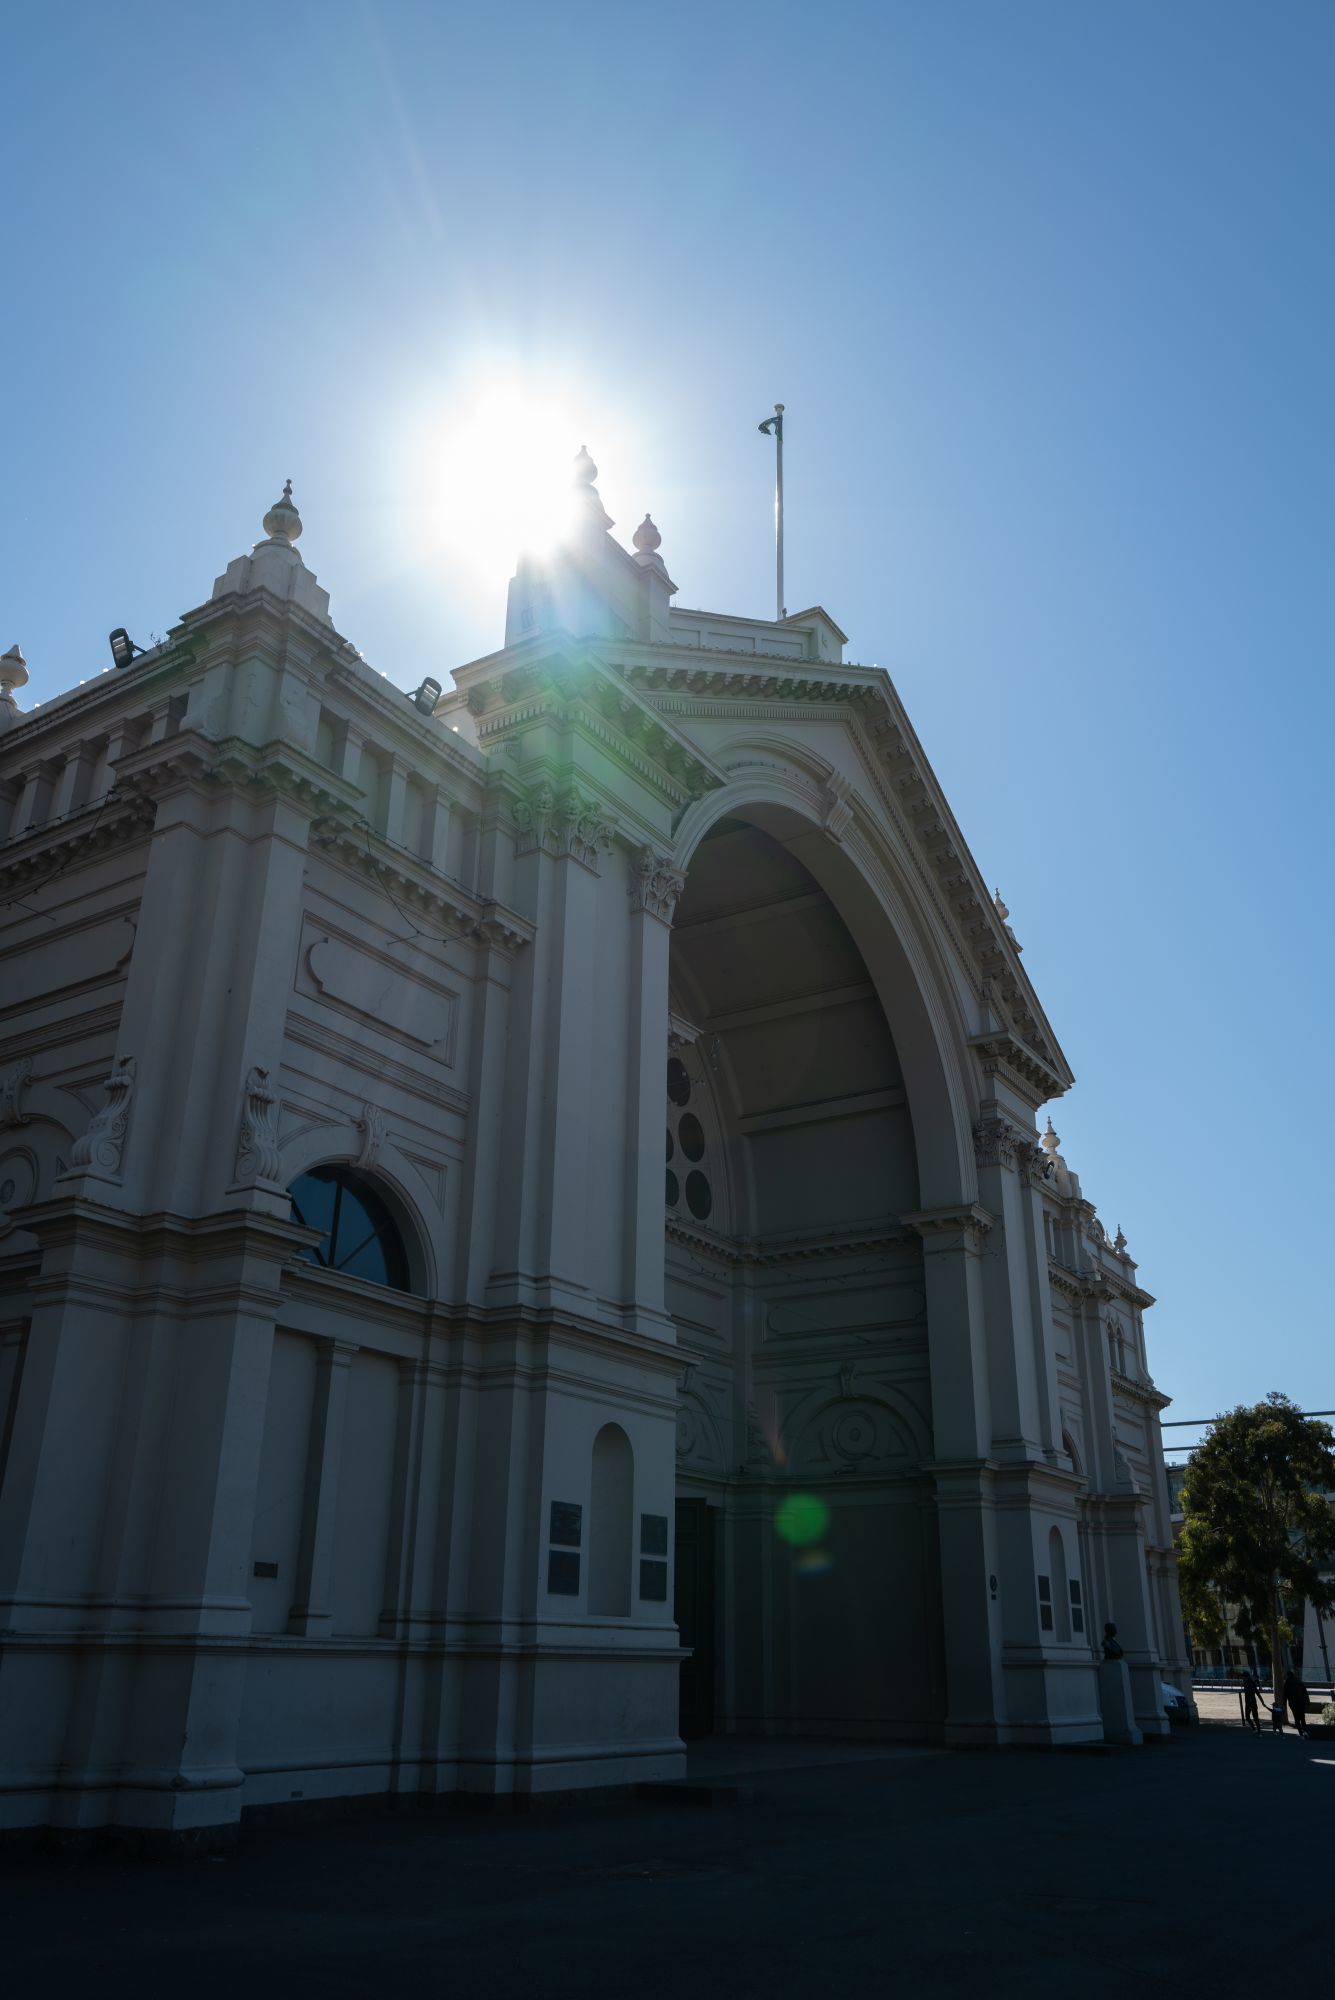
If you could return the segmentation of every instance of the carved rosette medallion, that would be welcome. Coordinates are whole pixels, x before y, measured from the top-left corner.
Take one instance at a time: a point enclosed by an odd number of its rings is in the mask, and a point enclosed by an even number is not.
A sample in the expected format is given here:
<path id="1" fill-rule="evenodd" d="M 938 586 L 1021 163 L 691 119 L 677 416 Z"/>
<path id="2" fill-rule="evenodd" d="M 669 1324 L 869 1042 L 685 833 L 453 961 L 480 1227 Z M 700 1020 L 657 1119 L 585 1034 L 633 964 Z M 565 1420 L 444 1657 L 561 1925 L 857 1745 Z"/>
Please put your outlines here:
<path id="1" fill-rule="evenodd" d="M 876 1424 L 870 1411 L 864 1408 L 853 1408 L 840 1414 L 833 1422 L 829 1433 L 831 1446 L 834 1452 L 847 1463 L 854 1464 L 874 1454 L 877 1443 Z"/>

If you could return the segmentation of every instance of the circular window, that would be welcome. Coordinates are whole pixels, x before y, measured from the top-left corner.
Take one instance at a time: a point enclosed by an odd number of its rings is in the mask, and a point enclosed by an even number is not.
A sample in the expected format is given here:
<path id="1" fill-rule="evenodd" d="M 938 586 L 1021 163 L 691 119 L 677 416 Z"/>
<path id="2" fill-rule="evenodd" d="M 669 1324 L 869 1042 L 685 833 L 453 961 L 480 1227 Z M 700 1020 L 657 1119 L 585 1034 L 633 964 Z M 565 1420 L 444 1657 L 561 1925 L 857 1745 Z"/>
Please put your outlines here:
<path id="1" fill-rule="evenodd" d="M 696 1169 L 688 1175 L 685 1189 L 687 1205 L 695 1218 L 702 1221 L 708 1218 L 712 1208 L 712 1195 L 709 1183 L 705 1175 Z"/>
<path id="2" fill-rule="evenodd" d="M 667 1068 L 667 1093 L 671 1102 L 679 1107 L 684 1107 L 689 1101 L 691 1093 L 690 1080 L 684 1064 L 679 1058 L 674 1057 L 669 1060 Z"/>
<path id="3" fill-rule="evenodd" d="M 669 1163 L 672 1160 L 675 1148 L 672 1133 L 669 1127 L 666 1134 L 666 1159 Z"/>
<path id="4" fill-rule="evenodd" d="M 403 1239 L 386 1204 L 374 1185 L 341 1165 L 324 1165 L 298 1178 L 289 1190 L 293 1221 L 322 1232 L 322 1241 L 302 1251 L 302 1257 L 318 1266 L 401 1291 L 409 1291 L 408 1261 Z"/>
<path id="5" fill-rule="evenodd" d="M 678 1204 L 680 1192 L 677 1176 L 669 1169 L 666 1174 L 666 1205 L 673 1208 Z"/>
<path id="6" fill-rule="evenodd" d="M 705 1137 L 701 1123 L 695 1115 L 688 1112 L 681 1118 L 678 1128 L 678 1138 L 683 1153 L 689 1161 L 698 1162 L 703 1156 L 705 1148 Z"/>

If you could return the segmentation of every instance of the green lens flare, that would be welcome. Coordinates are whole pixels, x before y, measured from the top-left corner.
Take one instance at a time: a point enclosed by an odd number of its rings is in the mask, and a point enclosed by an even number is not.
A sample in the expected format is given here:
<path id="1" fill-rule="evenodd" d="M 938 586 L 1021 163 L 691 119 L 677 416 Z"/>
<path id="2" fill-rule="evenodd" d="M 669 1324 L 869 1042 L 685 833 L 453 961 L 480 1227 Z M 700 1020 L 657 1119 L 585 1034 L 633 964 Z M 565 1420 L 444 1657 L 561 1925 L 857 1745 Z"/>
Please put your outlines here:
<path id="1" fill-rule="evenodd" d="M 825 1533 L 829 1520 L 829 1508 L 818 1496 L 805 1493 L 794 1493 L 783 1499 L 774 1518 L 776 1531 L 782 1540 L 794 1547 L 805 1548 L 819 1541 Z"/>

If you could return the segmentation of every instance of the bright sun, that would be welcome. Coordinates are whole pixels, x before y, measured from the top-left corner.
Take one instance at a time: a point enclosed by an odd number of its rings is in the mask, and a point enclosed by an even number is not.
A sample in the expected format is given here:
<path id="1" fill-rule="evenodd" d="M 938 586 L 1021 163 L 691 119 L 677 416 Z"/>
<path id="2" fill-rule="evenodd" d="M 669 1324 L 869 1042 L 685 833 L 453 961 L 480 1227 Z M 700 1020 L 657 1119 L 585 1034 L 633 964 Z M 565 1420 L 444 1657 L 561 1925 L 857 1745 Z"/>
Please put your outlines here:
<path id="1" fill-rule="evenodd" d="M 519 381 L 495 380 L 460 398 L 456 416 L 439 439 L 438 535 L 449 551 L 484 578 L 508 577 L 520 552 L 542 553 L 563 534 L 569 514 L 572 465 L 581 443 L 576 414 L 552 396 L 537 397 Z"/>

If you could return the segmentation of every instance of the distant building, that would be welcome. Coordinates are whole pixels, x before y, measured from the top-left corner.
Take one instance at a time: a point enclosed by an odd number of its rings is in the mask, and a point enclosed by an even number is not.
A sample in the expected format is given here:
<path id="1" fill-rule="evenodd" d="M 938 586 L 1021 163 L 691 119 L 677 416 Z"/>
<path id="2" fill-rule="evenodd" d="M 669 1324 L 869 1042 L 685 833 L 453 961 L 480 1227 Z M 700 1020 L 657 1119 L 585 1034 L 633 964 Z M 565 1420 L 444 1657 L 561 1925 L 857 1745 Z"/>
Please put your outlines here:
<path id="1" fill-rule="evenodd" d="M 1099 1740 L 1098 1636 L 1116 1621 L 1142 1730 L 1164 1733 L 1157 1683 L 1184 1666 L 1159 1417 L 1141 1320 L 1151 1301 L 1035 1114 L 1072 1082 L 999 901 L 988 892 L 887 675 L 842 663 L 843 633 L 819 607 L 776 622 L 677 609 L 652 522 L 618 545 L 583 458 L 573 539 L 512 583 L 504 647 L 411 700 L 362 662 L 299 553 L 291 498 L 161 646 L 25 715 L 21 658 L 0 660 L 4 992 L 0 1015 L 0 1759 L 4 1823 L 215 1836 L 250 1806 L 362 1794 L 543 1791 L 680 1775 L 683 1733 L 711 1730 L 981 1745 Z"/>

